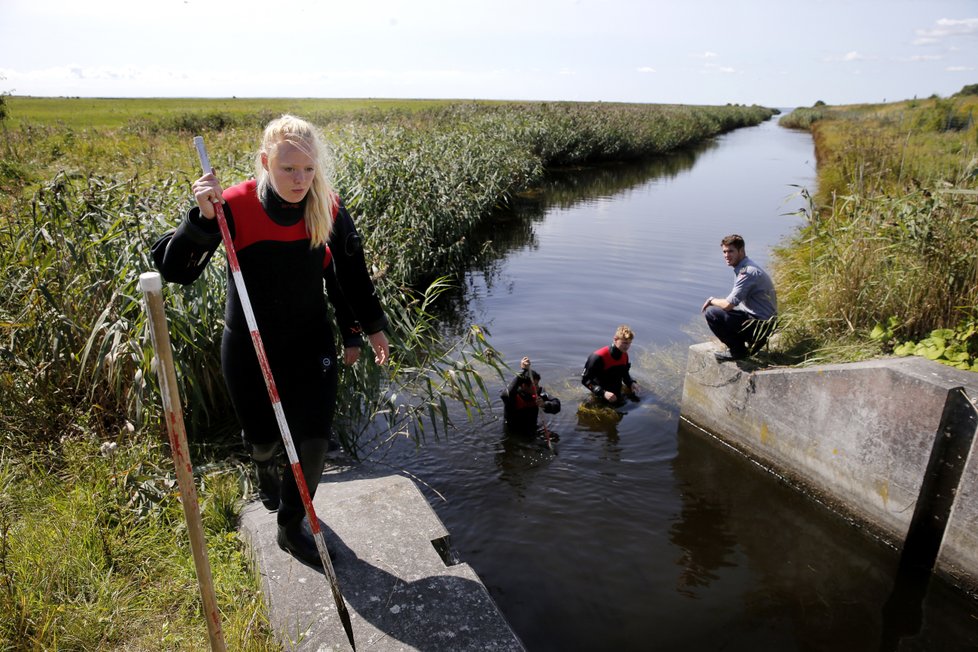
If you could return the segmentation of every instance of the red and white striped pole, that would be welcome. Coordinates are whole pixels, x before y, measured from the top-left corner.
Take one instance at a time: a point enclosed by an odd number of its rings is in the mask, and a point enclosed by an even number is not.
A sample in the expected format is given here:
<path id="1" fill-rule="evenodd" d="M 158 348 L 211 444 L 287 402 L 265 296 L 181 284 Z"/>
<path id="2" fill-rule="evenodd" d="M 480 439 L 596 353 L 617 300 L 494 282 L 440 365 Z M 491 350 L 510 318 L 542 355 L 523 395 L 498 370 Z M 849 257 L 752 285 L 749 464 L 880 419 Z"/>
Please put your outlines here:
<path id="1" fill-rule="evenodd" d="M 215 652 L 226 651 L 216 599 L 194 481 L 176 377 L 162 296 L 162 282 L 159 272 L 148 272 L 140 275 L 139 284 L 144 294 L 144 305 L 149 318 L 150 335 L 156 355 L 157 371 L 172 455 L 194 560 L 195 568 L 208 627 L 211 650 Z"/>
<path id="2" fill-rule="evenodd" d="M 329 582 L 337 609 L 351 646 L 355 650 L 351 620 L 337 580 L 306 483 L 263 344 L 223 210 L 219 200 L 213 203 L 228 262 L 244 313 L 282 438 L 309 524 Z M 213 172 L 202 137 L 197 135 L 194 140 L 204 174 Z"/>
<path id="3" fill-rule="evenodd" d="M 537 385 L 533 377 L 530 364 L 528 363 L 526 368 L 527 374 L 531 382 L 531 385 L 533 389 L 533 398 L 535 402 L 538 397 L 539 393 Z M 546 423 L 546 419 L 544 416 L 541 421 L 545 435 L 545 440 L 548 447 L 551 451 L 554 451 L 549 430 Z"/>

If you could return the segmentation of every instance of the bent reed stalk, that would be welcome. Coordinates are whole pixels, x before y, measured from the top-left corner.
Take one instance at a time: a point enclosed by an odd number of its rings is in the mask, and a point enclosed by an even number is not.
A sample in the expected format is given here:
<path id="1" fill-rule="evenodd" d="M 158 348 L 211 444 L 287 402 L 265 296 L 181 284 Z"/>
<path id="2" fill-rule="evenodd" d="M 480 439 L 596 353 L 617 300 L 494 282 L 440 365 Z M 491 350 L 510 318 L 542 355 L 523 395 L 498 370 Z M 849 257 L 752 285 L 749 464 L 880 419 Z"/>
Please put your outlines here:
<path id="1" fill-rule="evenodd" d="M 198 174 L 190 136 L 206 128 L 214 165 L 229 185 L 250 175 L 251 148 L 270 113 L 252 101 L 234 104 L 235 110 L 134 117 L 118 128 L 85 128 L 17 115 L 20 98 L 11 97 L 5 143 L 11 155 L 0 168 L 5 218 L 0 219 L 0 600 L 0 641 L 3 647 L 86 649 L 191 649 L 206 646 L 207 634 L 198 616 L 192 563 L 177 528 L 181 514 L 160 433 L 160 406 L 145 323 L 136 286 L 139 273 L 152 269 L 148 251 L 154 238 L 175 224 L 191 203 L 189 185 Z M 761 122 L 774 113 L 761 107 L 704 107 L 544 103 L 425 103 L 420 110 L 403 103 L 359 113 L 307 110 L 304 116 L 320 124 L 334 144 L 337 186 L 355 215 L 378 286 L 392 322 L 393 363 L 388 376 L 369 363 L 342 370 L 337 419 L 340 437 L 357 455 L 380 454 L 392 437 L 442 435 L 450 428 L 449 401 L 476 415 L 489 401 L 485 373 L 503 376 L 503 366 L 484 329 L 472 324 L 455 343 L 443 340 L 434 306 L 488 244 L 479 236 L 495 209 L 543 181 L 548 168 L 646 157 L 692 144 L 728 130 Z M 251 488 L 220 371 L 219 344 L 224 305 L 224 266 L 220 256 L 193 286 L 166 288 L 170 332 L 193 451 L 215 583 L 229 648 L 248 650 L 275 648 L 260 593 L 235 535 L 238 498 Z M 38 543 L 36 531 L 52 533 Z"/>

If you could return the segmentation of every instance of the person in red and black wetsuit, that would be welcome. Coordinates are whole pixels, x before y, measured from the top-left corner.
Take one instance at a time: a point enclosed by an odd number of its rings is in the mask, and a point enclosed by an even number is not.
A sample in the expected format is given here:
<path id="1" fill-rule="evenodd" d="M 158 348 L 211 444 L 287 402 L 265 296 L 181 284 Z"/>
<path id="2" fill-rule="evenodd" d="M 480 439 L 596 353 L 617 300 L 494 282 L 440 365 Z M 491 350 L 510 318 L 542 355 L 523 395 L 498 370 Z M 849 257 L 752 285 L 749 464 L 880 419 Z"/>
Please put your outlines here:
<path id="1" fill-rule="evenodd" d="M 256 178 L 223 190 L 212 171 L 192 184 L 196 204 L 176 229 L 163 235 L 152 247 L 155 264 L 165 280 L 188 285 L 198 278 L 221 242 L 214 203 L 222 202 L 250 301 L 310 495 L 316 494 L 332 439 L 332 423 L 337 391 L 337 350 L 326 297 L 333 305 L 344 346 L 344 364 L 356 363 L 365 331 L 379 365 L 386 362 L 390 351 L 384 331 L 388 322 L 366 267 L 360 238 L 351 217 L 326 177 L 326 150 L 317 128 L 301 119 L 287 114 L 267 124 L 255 162 Z M 249 451 L 258 468 L 261 496 L 267 508 L 277 509 L 278 545 L 308 564 L 321 564 L 290 465 L 280 474 L 276 457 L 281 436 L 237 290 L 228 268 L 227 297 L 221 350 L 223 375 Z"/>
<path id="2" fill-rule="evenodd" d="M 516 434 L 527 435 L 537 434 L 539 429 L 538 418 L 540 407 L 546 414 L 557 414 L 561 406 L 558 398 L 549 396 L 540 385 L 540 374 L 530 369 L 530 359 L 524 356 L 521 361 L 521 371 L 510 383 L 507 389 L 500 394 L 504 407 L 504 420 L 507 427 Z M 558 439 L 557 433 L 548 433 L 552 440 Z"/>
<path id="3" fill-rule="evenodd" d="M 621 399 L 623 390 L 637 396 L 639 385 L 630 377 L 630 364 L 627 352 L 634 338 L 634 334 L 628 325 L 622 325 L 617 328 L 612 345 L 598 349 L 588 357 L 582 375 L 582 384 L 595 396 L 611 403 L 618 403 Z"/>

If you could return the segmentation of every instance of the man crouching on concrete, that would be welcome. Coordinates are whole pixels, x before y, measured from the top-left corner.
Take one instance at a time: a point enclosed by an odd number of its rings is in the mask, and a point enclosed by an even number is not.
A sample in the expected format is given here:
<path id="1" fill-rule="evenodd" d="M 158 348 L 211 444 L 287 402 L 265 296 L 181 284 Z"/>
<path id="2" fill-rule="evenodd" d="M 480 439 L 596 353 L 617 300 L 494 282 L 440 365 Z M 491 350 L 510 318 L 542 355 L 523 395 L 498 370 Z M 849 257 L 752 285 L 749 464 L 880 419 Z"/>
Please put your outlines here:
<path id="1" fill-rule="evenodd" d="M 777 299 L 773 283 L 769 275 L 746 255 L 744 239 L 739 235 L 733 234 L 721 239 L 721 250 L 727 265 L 733 267 L 736 279 L 730 294 L 725 298 L 709 297 L 701 307 L 708 325 L 715 336 L 728 347 L 728 352 L 715 352 L 716 358 L 721 361 L 742 359 L 762 349 L 773 329 L 777 313 Z"/>

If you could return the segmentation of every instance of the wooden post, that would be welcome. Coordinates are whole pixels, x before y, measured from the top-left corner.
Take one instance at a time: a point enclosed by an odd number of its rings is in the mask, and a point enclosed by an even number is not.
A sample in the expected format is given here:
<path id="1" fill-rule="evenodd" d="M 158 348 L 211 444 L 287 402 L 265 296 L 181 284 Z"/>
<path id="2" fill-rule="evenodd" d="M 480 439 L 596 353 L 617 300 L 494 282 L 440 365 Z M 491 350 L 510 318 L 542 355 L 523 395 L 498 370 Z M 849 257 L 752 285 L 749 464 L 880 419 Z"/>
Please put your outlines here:
<path id="1" fill-rule="evenodd" d="M 162 295 L 162 284 L 160 275 L 154 271 L 139 275 L 139 284 L 144 295 L 145 307 L 149 320 L 151 337 L 157 360 L 157 370 L 169 439 L 198 580 L 208 627 L 211 651 L 226 651 L 212 579 L 187 442 L 186 435 Z"/>

